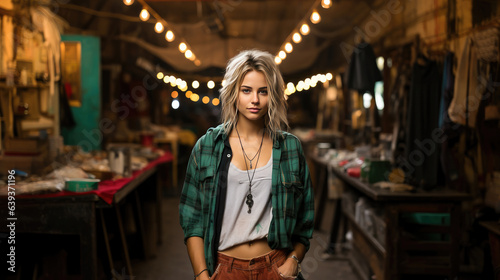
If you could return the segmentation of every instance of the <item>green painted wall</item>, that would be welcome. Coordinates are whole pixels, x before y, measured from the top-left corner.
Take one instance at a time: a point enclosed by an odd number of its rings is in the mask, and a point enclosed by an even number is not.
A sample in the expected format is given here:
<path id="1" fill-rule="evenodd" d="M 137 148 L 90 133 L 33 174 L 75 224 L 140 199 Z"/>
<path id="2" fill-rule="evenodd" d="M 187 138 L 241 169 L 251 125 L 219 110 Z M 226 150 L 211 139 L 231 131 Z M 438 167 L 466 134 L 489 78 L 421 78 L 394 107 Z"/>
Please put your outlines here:
<path id="1" fill-rule="evenodd" d="M 101 82 L 100 75 L 101 71 L 100 64 L 100 41 L 99 37 L 79 35 L 61 35 L 62 41 L 77 41 L 81 42 L 81 90 L 82 94 L 81 107 L 70 107 L 77 126 L 71 129 L 62 128 L 61 133 L 64 138 L 64 145 L 76 145 L 81 146 L 84 151 L 101 150 L 102 138 L 102 134 L 99 129 L 99 124 L 101 108 Z"/>

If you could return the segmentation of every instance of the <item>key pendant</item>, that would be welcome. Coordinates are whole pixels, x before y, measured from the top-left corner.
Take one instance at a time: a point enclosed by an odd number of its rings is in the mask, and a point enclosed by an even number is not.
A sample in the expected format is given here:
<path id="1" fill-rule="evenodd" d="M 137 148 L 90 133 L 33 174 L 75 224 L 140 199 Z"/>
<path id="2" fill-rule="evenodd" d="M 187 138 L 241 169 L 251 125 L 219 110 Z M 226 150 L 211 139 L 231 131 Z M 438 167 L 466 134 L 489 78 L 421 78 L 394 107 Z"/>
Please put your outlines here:
<path id="1" fill-rule="evenodd" d="M 254 203 L 252 194 L 248 194 L 246 198 L 247 198 L 246 201 L 246 203 L 248 207 L 248 211 L 249 215 L 251 213 L 251 209 Z"/>

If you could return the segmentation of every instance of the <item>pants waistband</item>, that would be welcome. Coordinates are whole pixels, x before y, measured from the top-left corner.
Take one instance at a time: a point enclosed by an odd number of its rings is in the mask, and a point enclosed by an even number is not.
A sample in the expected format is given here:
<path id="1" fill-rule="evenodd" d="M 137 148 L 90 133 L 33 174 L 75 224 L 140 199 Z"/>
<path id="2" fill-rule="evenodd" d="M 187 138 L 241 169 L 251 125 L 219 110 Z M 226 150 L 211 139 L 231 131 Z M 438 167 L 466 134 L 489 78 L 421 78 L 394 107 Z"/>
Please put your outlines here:
<path id="1" fill-rule="evenodd" d="M 267 267 L 273 264 L 286 257 L 286 251 L 281 249 L 279 250 L 274 250 L 262 256 L 256 258 L 250 259 L 240 259 L 228 256 L 218 252 L 218 259 L 217 261 L 219 264 L 229 266 L 230 268 L 241 269 L 255 269 Z"/>

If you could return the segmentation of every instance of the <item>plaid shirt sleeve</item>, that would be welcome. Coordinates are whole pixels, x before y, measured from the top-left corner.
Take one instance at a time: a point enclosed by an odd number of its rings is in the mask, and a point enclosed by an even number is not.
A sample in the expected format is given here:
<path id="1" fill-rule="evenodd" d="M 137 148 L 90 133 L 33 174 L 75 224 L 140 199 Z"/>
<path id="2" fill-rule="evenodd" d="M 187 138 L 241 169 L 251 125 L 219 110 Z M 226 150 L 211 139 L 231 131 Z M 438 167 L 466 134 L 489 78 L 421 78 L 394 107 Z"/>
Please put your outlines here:
<path id="1" fill-rule="evenodd" d="M 300 172 L 300 176 L 302 183 L 304 187 L 303 198 L 301 205 L 297 205 L 297 219 L 293 234 L 292 235 L 292 239 L 305 245 L 307 251 L 310 246 L 310 241 L 309 241 L 312 237 L 314 226 L 314 198 L 312 186 L 309 169 L 307 165 L 303 150 L 300 142 L 297 138 L 297 146 L 299 157 Z"/>
<path id="2" fill-rule="evenodd" d="M 186 175 L 181 195 L 179 207 L 180 223 L 184 233 L 184 242 L 186 242 L 189 237 L 197 236 L 203 238 L 204 231 L 203 226 L 203 220 L 199 187 L 200 183 L 199 178 L 199 163 L 201 147 L 201 138 L 195 145 L 193 149 L 187 166 Z"/>

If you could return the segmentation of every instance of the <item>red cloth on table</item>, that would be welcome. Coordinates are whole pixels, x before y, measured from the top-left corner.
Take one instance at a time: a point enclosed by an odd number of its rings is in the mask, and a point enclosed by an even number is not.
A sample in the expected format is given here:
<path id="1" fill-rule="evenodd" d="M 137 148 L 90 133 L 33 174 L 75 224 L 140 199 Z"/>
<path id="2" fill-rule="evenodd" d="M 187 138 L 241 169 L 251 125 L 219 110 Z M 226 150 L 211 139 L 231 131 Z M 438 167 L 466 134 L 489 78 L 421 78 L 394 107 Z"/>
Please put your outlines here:
<path id="1" fill-rule="evenodd" d="M 56 197 L 95 194 L 104 200 L 107 204 L 112 204 L 114 195 L 117 192 L 127 184 L 133 180 L 143 172 L 154 167 L 159 164 L 172 161 L 173 159 L 172 153 L 166 151 L 165 154 L 152 161 L 147 166 L 140 170 L 133 172 L 133 176 L 116 180 L 108 180 L 100 182 L 97 190 L 90 191 L 86 192 L 73 192 L 64 190 L 64 191 L 53 193 L 30 195 L 21 195 L 18 197 L 31 198 Z"/>

